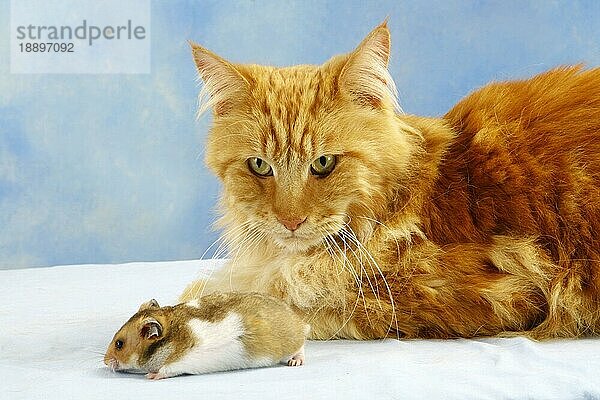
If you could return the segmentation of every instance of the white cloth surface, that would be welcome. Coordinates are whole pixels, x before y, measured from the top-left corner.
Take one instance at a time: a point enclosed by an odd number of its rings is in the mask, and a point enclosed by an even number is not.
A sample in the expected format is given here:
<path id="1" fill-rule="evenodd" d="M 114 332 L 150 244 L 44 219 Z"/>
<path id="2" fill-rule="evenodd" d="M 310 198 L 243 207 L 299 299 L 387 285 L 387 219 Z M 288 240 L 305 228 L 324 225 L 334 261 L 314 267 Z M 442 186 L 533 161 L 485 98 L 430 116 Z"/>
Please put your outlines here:
<path id="1" fill-rule="evenodd" d="M 600 339 L 560 340 L 536 343 L 523 338 L 512 339 L 377 341 L 364 342 L 352 341 L 307 342 L 306 365 L 299 367 L 284 366 L 148 381 L 141 375 L 112 373 L 102 363 L 102 355 L 116 330 L 134 313 L 142 302 L 155 297 L 161 305 L 173 304 L 185 285 L 219 263 L 210 260 L 106 265 L 64 266 L 49 268 L 0 271 L 0 399 L 193 399 L 368 399 L 589 399 L 600 398 Z"/>

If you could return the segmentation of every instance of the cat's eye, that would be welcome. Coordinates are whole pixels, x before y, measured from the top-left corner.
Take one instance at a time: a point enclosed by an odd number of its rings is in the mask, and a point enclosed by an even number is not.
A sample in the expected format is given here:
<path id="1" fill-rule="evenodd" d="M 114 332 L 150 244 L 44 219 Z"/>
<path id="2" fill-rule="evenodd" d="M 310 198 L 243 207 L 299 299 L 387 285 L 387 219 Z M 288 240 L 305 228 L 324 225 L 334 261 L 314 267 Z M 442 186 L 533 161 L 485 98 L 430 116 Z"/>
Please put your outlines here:
<path id="1" fill-rule="evenodd" d="M 262 177 L 274 175 L 271 166 L 266 162 L 260 158 L 256 157 L 252 157 L 247 160 L 247 163 L 250 170 L 255 174 Z"/>
<path id="2" fill-rule="evenodd" d="M 336 155 L 322 155 L 314 161 L 311 165 L 311 171 L 314 175 L 321 176 L 326 176 L 330 174 L 333 170 L 336 164 Z"/>

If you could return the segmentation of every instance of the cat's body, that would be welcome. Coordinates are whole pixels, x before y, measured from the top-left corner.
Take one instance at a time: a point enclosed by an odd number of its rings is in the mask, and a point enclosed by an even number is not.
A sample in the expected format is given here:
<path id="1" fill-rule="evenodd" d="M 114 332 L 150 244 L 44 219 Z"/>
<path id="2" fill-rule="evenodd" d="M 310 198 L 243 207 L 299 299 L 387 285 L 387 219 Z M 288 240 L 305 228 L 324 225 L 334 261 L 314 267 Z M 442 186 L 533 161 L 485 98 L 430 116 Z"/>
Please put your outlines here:
<path id="1" fill-rule="evenodd" d="M 232 260 L 209 281 L 192 283 L 183 295 L 184 299 L 219 290 L 260 291 L 279 296 L 300 311 L 312 327 L 312 338 L 467 337 L 515 333 L 540 338 L 599 334 L 600 326 L 600 69 L 583 71 L 577 67 L 557 69 L 528 80 L 491 84 L 468 96 L 440 120 L 397 114 L 393 85 L 386 69 L 390 41 L 385 24 L 374 30 L 352 54 L 335 57 L 321 67 L 303 66 L 280 69 L 230 64 L 200 47 L 194 47 L 195 59 L 215 115 L 207 150 L 207 163 L 224 182 L 222 223 Z M 328 163 L 323 155 L 333 155 L 333 169 L 320 169 Z"/>

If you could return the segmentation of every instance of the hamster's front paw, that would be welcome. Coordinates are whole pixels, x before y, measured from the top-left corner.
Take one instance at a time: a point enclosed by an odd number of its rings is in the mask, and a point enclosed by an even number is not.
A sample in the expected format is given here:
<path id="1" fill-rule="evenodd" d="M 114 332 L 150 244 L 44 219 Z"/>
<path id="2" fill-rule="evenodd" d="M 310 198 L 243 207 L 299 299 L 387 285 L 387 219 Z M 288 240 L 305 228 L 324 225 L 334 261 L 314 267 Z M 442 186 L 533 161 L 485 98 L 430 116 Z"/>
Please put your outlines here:
<path id="1" fill-rule="evenodd" d="M 297 354 L 288 360 L 287 365 L 290 366 L 300 366 L 304 364 L 304 354 Z"/>
<path id="2" fill-rule="evenodd" d="M 287 361 L 287 365 L 290 366 L 300 366 L 304 364 L 305 359 L 304 350 L 304 346 L 302 346 L 299 351 L 295 354 Z"/>
<path id="3" fill-rule="evenodd" d="M 152 380 L 157 380 L 167 378 L 168 376 L 162 373 L 158 372 L 152 372 L 147 374 L 146 373 L 146 378 Z"/>
<path id="4" fill-rule="evenodd" d="M 289 360 L 288 361 L 288 366 L 299 366 L 303 365 L 304 362 L 304 358 L 298 357 L 294 357 Z"/>

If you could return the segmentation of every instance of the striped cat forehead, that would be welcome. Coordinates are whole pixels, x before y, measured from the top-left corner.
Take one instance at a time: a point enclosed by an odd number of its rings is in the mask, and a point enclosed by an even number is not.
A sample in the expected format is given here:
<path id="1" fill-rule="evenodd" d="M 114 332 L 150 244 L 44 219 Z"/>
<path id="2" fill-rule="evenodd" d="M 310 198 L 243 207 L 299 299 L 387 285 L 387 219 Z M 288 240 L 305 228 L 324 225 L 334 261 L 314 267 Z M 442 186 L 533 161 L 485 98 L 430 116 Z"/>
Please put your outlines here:
<path id="1" fill-rule="evenodd" d="M 322 122 L 335 108 L 335 89 L 320 68 L 313 66 L 299 66 L 280 69 L 268 69 L 268 72 L 258 75 L 251 91 L 250 111 L 257 125 L 255 132 L 259 135 L 258 143 L 263 154 L 276 158 L 293 154 L 297 156 L 308 156 L 323 150 L 330 144 L 326 133 L 322 128 Z"/>

